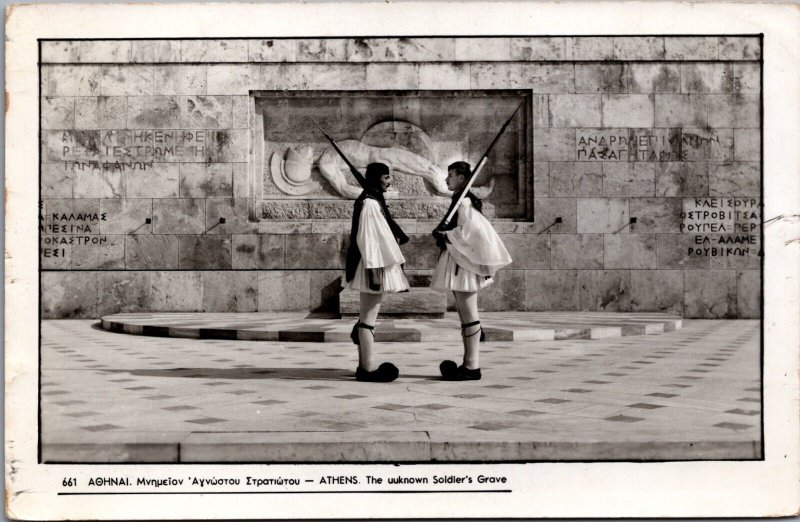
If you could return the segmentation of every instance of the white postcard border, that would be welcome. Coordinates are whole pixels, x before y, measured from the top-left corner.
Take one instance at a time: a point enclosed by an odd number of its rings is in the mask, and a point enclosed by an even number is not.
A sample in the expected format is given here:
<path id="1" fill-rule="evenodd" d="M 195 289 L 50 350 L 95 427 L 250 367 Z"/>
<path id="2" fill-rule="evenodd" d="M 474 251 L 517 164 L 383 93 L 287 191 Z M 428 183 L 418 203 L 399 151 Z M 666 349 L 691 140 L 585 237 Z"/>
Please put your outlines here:
<path id="1" fill-rule="evenodd" d="M 170 518 L 567 517 L 720 517 L 786 515 L 798 510 L 798 386 L 800 226 L 800 77 L 800 7 L 780 4 L 601 3 L 375 3 L 367 4 L 234 4 L 110 5 L 46 4 L 12 7 L 7 11 L 6 124 L 6 481 L 8 516 L 30 519 L 75 518 Z M 356 494 L 281 495 L 56 496 L 65 477 L 132 475 L 152 477 L 308 476 L 382 473 L 383 465 L 37 465 L 38 263 L 37 235 L 38 105 L 37 38 L 244 37 L 390 35 L 528 35 L 727 34 L 764 34 L 764 218 L 778 218 L 765 228 L 764 373 L 765 461 L 744 462 L 598 463 L 548 463 L 471 465 L 414 465 L 414 474 L 487 474 L 507 476 L 513 493 L 464 495 Z"/>

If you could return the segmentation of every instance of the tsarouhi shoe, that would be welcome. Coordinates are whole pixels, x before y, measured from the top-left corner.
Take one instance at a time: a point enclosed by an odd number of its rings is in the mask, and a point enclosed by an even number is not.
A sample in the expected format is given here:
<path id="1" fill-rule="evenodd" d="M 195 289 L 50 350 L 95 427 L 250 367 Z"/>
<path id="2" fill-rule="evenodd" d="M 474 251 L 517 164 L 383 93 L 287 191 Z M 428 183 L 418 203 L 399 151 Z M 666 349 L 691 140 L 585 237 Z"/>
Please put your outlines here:
<path id="1" fill-rule="evenodd" d="M 399 376 L 399 371 L 397 367 L 391 363 L 385 362 L 380 365 L 376 370 L 370 372 L 363 370 L 360 366 L 357 368 L 355 376 L 357 381 L 370 382 L 390 382 L 395 380 Z"/>
<path id="2" fill-rule="evenodd" d="M 444 380 L 453 381 L 480 380 L 481 378 L 481 369 L 469 369 L 462 365 L 457 367 L 456 363 L 450 360 L 445 360 L 440 365 L 440 371 Z"/>

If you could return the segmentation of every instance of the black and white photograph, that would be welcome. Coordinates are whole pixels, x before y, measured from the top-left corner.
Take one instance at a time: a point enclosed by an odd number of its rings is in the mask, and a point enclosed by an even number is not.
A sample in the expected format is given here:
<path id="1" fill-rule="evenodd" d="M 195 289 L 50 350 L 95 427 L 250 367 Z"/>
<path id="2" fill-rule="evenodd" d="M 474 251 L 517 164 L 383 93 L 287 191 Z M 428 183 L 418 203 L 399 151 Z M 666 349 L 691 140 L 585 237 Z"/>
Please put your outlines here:
<path id="1" fill-rule="evenodd" d="M 765 112 L 765 69 L 787 58 L 768 55 L 769 29 L 756 23 L 655 30 L 645 23 L 611 31 L 548 30 L 539 22 L 510 21 L 517 7 L 535 20 L 536 4 L 511 6 L 484 31 L 465 30 L 445 19 L 460 4 L 440 5 L 442 17 L 423 24 L 372 22 L 373 16 L 400 17 L 401 5 L 363 6 L 363 20 L 313 32 L 336 6 L 264 6 L 248 8 L 284 17 L 261 33 L 255 20 L 237 29 L 232 4 L 219 28 L 204 30 L 188 6 L 172 7 L 191 31 L 132 25 L 115 34 L 85 26 L 36 33 L 34 63 L 24 63 L 30 112 L 13 124 L 33 146 L 17 172 L 6 169 L 7 232 L 17 219 L 28 221 L 24 258 L 7 238 L 6 313 L 25 314 L 28 340 L 6 350 L 28 361 L 25 393 L 7 386 L 6 483 L 15 447 L 9 435 L 9 399 L 24 396 L 26 463 L 49 476 L 47 488 L 63 502 L 137 502 L 137 496 L 181 491 L 183 504 L 198 494 L 234 503 L 237 493 L 298 505 L 305 495 L 386 493 L 400 504 L 450 496 L 452 503 L 522 502 L 541 465 L 573 470 L 636 464 L 663 471 L 679 466 L 765 466 L 796 430 L 797 412 L 790 413 L 787 437 L 770 443 L 764 387 L 781 368 L 767 358 L 778 351 L 790 357 L 784 399 L 796 398 L 796 324 L 765 313 L 765 305 L 797 311 L 797 267 L 765 268 L 797 261 L 797 181 L 781 182 L 797 168 L 797 81 L 787 85 L 785 103 Z M 491 511 L 479 510 L 347 511 L 352 516 L 530 516 L 539 511 Z M 771 142 L 787 159 L 764 160 L 768 139 L 785 117 L 784 143 Z M 160 12 L 110 5 L 98 20 L 129 11 L 138 22 Z M 25 303 L 13 303 L 15 270 L 27 273 Z M 436 6 L 409 3 L 409 13 L 421 18 Z M 59 12 L 54 5 L 42 12 L 19 10 L 33 20 Z M 92 21 L 92 7 L 63 11 Z M 789 206 L 767 199 L 781 185 Z M 212 512 L 214 518 L 244 516 L 245 511 Z M 798 27 L 798 10 L 788 10 L 787 26 Z M 653 515 L 703 514 L 666 508 Z"/>

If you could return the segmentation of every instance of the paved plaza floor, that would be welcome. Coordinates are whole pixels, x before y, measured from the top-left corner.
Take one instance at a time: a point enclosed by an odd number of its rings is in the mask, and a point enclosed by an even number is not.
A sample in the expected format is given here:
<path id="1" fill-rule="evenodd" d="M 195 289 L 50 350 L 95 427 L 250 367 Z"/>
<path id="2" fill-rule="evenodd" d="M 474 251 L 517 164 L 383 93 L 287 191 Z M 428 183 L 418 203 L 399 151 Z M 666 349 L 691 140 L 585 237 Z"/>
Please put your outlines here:
<path id="1" fill-rule="evenodd" d="M 475 382 L 444 382 L 438 376 L 438 363 L 445 358 L 460 359 L 461 343 L 443 332 L 442 339 L 379 344 L 380 355 L 400 367 L 400 379 L 388 384 L 355 382 L 356 348 L 348 342 L 294 342 L 153 337 L 104 331 L 95 320 L 45 320 L 42 325 L 41 416 L 42 459 L 48 462 L 367 462 L 753 459 L 761 457 L 761 420 L 759 322 L 751 320 L 683 320 L 683 328 L 655 335 L 537 341 L 495 341 L 482 344 L 483 380 Z"/>

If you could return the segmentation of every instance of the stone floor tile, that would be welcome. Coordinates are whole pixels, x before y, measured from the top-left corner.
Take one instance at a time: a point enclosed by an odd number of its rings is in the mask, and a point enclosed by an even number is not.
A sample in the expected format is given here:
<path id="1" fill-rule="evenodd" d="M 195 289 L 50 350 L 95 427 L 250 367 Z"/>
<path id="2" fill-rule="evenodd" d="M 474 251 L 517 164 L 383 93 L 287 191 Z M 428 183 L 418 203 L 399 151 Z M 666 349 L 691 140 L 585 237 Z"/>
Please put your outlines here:
<path id="1" fill-rule="evenodd" d="M 760 419 L 758 320 L 689 320 L 681 328 L 658 335 L 562 341 L 512 341 L 483 343 L 483 380 L 460 383 L 440 381 L 437 367 L 444 350 L 459 354 L 459 342 L 378 345 L 381 353 L 402 369 L 398 382 L 383 384 L 359 383 L 352 378 L 356 354 L 351 343 L 267 342 L 128 336 L 91 328 L 93 321 L 68 320 L 43 322 L 42 375 L 43 393 L 43 457 L 46 461 L 157 462 L 192 461 L 283 461 L 335 460 L 337 452 L 354 461 L 400 460 L 405 461 L 452 460 L 601 459 L 758 458 Z M 201 322 L 195 314 L 175 314 L 210 329 L 233 325 L 242 314 L 220 314 Z M 584 314 L 606 327 L 614 321 L 645 320 L 658 314 Z M 547 314 L 547 327 L 575 319 L 576 314 Z M 524 323 L 530 314 L 508 314 L 507 321 Z M 154 315 L 141 313 L 129 315 L 151 321 Z M 288 316 L 270 318 L 269 324 L 278 325 Z M 88 368 L 98 364 L 109 366 L 107 370 Z M 692 369 L 705 369 L 709 373 L 691 374 Z M 399 328 L 415 321 L 396 321 Z M 313 320 L 317 328 L 329 320 Z M 142 436 L 143 425 L 153 430 Z M 437 321 L 423 325 L 434 329 Z"/>

